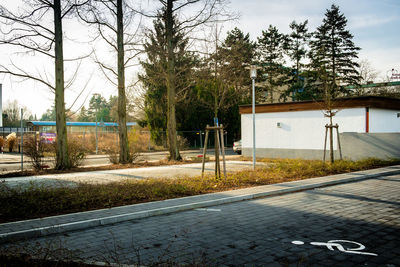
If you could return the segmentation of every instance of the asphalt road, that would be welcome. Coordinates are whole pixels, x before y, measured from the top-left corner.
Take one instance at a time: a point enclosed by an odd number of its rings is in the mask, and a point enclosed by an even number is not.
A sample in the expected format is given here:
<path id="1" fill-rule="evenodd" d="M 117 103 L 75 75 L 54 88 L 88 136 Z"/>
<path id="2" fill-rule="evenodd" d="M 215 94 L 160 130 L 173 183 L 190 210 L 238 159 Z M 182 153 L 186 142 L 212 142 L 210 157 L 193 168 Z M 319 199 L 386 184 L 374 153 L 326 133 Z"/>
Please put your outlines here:
<path id="1" fill-rule="evenodd" d="M 82 259 L 100 262 L 150 265 L 155 263 L 186 264 L 197 264 L 197 266 L 389 266 L 400 266 L 400 175 L 393 175 L 296 193 L 229 204 L 130 221 L 52 236 L 45 237 L 12 244 L 11 247 L 22 247 L 31 251 L 44 252 L 57 251 L 53 256 L 62 255 L 75 259 Z"/>
<path id="2" fill-rule="evenodd" d="M 111 164 L 107 155 L 99 155 L 97 156 L 90 156 L 83 161 L 83 166 L 95 166 Z M 13 156 L 15 159 L 10 162 L 0 160 L 0 172 L 12 171 L 16 171 L 21 169 L 20 156 Z M 145 161 L 150 161 L 161 160 L 167 158 L 169 152 L 145 152 L 141 154 L 139 159 Z M 181 154 L 185 157 L 195 157 L 202 154 L 202 150 L 191 150 L 189 151 L 182 151 Z M 24 165 L 24 169 L 31 169 L 31 165 L 25 156 Z M 238 155 L 229 147 L 226 151 L 226 155 Z M 208 150 L 206 155 L 214 155 L 214 152 L 212 150 Z"/>

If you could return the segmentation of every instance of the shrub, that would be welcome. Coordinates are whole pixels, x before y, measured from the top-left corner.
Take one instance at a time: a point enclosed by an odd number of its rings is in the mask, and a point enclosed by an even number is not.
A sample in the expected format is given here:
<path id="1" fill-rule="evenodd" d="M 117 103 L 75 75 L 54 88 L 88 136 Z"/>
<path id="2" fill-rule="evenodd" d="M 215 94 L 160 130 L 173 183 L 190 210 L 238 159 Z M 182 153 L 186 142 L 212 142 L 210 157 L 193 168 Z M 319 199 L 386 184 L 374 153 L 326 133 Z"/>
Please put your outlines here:
<path id="1" fill-rule="evenodd" d="M 5 142 L 4 138 L 0 136 L 0 152 L 3 152 L 3 149 Z"/>
<path id="2" fill-rule="evenodd" d="M 67 139 L 68 145 L 68 155 L 70 162 L 70 168 L 73 168 L 81 166 L 83 161 L 86 157 L 87 153 L 87 150 L 83 138 L 82 138 L 78 136 L 70 136 L 69 134 Z M 54 152 L 50 154 L 53 158 L 54 163 L 56 162 L 56 158 L 57 144 L 55 141 L 51 146 L 51 150 Z M 46 151 L 49 152 L 51 151 Z"/>
<path id="3" fill-rule="evenodd" d="M 79 137 L 68 137 L 68 151 L 70 163 L 72 168 L 75 167 L 81 166 L 83 161 L 86 157 L 87 151 L 85 147 L 85 142 Z"/>
<path id="4" fill-rule="evenodd" d="M 119 164 L 119 146 L 118 148 L 115 144 L 114 146 L 108 148 L 107 152 L 109 157 L 109 161 L 113 164 Z M 129 163 L 133 163 L 134 162 L 139 158 L 140 154 L 140 153 L 134 145 L 130 145 L 129 148 L 129 160 L 128 158 Z"/>
<path id="5" fill-rule="evenodd" d="M 148 143 L 140 132 L 135 129 L 133 129 L 128 133 L 129 153 L 129 163 L 132 163 L 136 161 L 140 155 L 140 154 L 144 149 L 142 148 L 146 147 L 147 143 Z M 110 162 L 114 164 L 118 164 L 119 162 L 119 148 L 115 143 L 111 144 L 106 148 L 106 152 L 108 153 Z"/>
<path id="6" fill-rule="evenodd" d="M 38 140 L 31 136 L 27 137 L 24 141 L 24 154 L 29 157 L 33 168 L 37 171 L 43 169 L 43 163 L 44 153 L 46 150 L 46 145 L 45 143 Z"/>
<path id="7" fill-rule="evenodd" d="M 11 133 L 6 137 L 6 141 L 9 149 L 9 152 L 12 152 L 13 151 L 13 147 L 14 147 L 17 141 L 16 133 L 14 132 L 12 133 Z"/>

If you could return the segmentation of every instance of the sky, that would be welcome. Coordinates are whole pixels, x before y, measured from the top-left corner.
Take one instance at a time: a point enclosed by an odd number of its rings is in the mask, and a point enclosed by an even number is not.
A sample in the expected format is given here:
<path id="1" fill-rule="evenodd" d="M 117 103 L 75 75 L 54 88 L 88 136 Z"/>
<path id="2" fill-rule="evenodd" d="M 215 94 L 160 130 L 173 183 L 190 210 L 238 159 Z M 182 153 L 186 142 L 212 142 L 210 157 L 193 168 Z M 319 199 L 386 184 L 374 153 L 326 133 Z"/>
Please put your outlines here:
<path id="1" fill-rule="evenodd" d="M 379 71 L 381 77 L 385 76 L 393 69 L 400 71 L 400 0 L 348 0 L 338 1 L 316 0 L 304 0 L 300 1 L 292 0 L 231 0 L 228 9 L 240 14 L 239 20 L 222 24 L 222 39 L 226 32 L 236 27 L 249 34 L 251 39 L 255 41 L 261 34 L 262 30 L 266 30 L 270 24 L 277 27 L 282 33 L 290 33 L 289 24 L 294 20 L 301 22 L 307 19 L 309 23 L 309 30 L 314 31 L 322 22 L 325 12 L 333 4 L 337 5 L 348 20 L 347 29 L 354 35 L 353 42 L 360 47 L 359 58 L 368 60 L 373 68 Z M 92 93 L 99 93 L 107 98 L 111 95 L 117 95 L 117 90 L 115 86 L 108 82 L 92 59 L 86 59 L 81 63 L 75 83 L 65 94 L 67 108 L 74 104 L 71 110 L 78 110 L 82 105 L 86 105 Z M 7 101 L 17 100 L 39 118 L 46 110 L 50 108 L 54 100 L 54 94 L 41 84 L 28 81 L 24 81 L 0 74 L 0 82 L 3 86 L 3 108 Z M 70 58 L 89 53 L 92 45 L 86 43 L 94 36 L 85 26 L 70 20 L 64 23 L 64 30 L 68 39 L 65 44 L 65 57 Z M 11 60 L 17 65 L 37 73 L 46 73 L 51 80 L 54 70 L 52 63 L 35 56 L 17 54 L 12 49 L 0 47 L 0 63 L 7 65 Z M 112 54 L 109 49 L 96 46 L 98 57 L 108 58 L 112 64 Z M 133 82 L 140 69 L 136 66 L 127 70 L 127 83 Z M 73 76 L 78 63 L 66 63 L 66 78 Z M 2 0 L 2 5 L 15 10 L 17 1 L 13 0 Z M 75 101 L 76 97 L 83 90 L 81 96 Z"/>

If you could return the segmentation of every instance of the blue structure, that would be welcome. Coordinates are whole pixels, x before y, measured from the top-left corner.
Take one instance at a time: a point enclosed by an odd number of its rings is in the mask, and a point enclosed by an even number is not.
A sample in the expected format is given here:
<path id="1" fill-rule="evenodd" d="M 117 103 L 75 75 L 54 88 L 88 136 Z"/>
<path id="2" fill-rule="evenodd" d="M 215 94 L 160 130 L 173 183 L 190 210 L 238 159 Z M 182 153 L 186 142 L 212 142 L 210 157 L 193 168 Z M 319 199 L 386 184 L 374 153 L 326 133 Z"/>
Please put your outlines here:
<path id="1" fill-rule="evenodd" d="M 41 132 L 46 132 L 50 133 L 52 132 L 56 132 L 56 121 L 30 121 L 26 123 L 30 131 Z M 96 122 L 66 122 L 67 132 L 95 132 Z M 118 131 L 118 123 L 112 122 L 97 122 L 97 126 L 99 131 L 104 132 L 114 132 Z M 138 124 L 135 122 L 128 122 L 127 124 L 128 130 Z"/>

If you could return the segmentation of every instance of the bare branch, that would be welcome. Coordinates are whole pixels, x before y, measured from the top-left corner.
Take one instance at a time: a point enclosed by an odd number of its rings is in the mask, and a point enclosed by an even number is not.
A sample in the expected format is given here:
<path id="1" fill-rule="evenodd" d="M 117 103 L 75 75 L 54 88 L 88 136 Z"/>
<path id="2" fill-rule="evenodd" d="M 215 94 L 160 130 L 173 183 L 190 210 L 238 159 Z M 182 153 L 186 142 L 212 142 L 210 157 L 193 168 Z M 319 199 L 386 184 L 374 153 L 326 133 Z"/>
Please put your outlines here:
<path id="1" fill-rule="evenodd" d="M 35 81 L 39 82 L 45 85 L 50 88 L 50 89 L 55 90 L 55 87 L 50 84 L 44 80 L 38 77 L 36 77 L 25 72 L 20 73 L 13 71 L 10 70 L 6 67 L 2 65 L 0 65 L 0 67 L 3 69 L 0 69 L 0 73 L 7 74 L 22 78 L 27 79 L 31 79 Z"/>
<path id="2" fill-rule="evenodd" d="M 84 86 L 73 102 L 67 110 L 69 110 L 70 111 L 80 97 L 86 89 L 91 79 L 92 75 L 90 75 L 90 77 L 86 82 Z M 87 99 L 89 95 L 89 93 L 85 98 L 81 105 L 77 110 L 77 111 L 73 112 L 73 114 L 74 114 L 79 111 L 82 106 L 83 106 Z"/>

